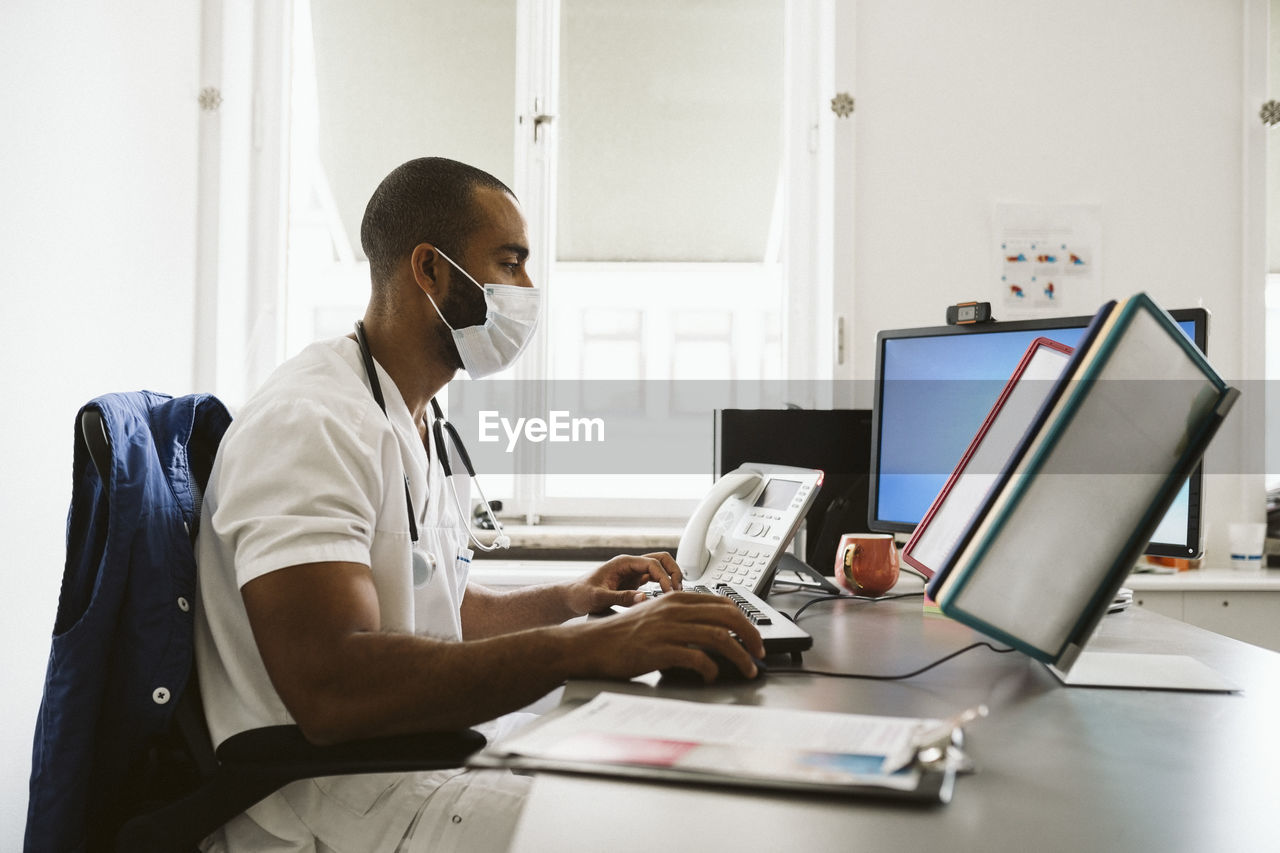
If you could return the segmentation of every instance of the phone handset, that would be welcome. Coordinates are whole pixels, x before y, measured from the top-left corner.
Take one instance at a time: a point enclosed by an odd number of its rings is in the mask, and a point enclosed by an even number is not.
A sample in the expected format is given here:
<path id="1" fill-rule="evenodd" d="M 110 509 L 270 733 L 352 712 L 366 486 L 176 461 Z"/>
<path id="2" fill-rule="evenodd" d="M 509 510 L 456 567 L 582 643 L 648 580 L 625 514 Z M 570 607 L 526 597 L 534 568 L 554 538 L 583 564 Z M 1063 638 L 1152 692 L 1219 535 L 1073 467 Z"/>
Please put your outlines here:
<path id="1" fill-rule="evenodd" d="M 687 578 L 696 579 L 701 576 L 708 566 L 713 551 L 732 524 L 734 519 L 727 519 L 713 527 L 713 522 L 724 504 L 732 498 L 742 498 L 749 494 L 759 485 L 764 476 L 761 472 L 740 469 L 724 476 L 714 484 L 687 523 L 678 545 L 676 561 Z"/>

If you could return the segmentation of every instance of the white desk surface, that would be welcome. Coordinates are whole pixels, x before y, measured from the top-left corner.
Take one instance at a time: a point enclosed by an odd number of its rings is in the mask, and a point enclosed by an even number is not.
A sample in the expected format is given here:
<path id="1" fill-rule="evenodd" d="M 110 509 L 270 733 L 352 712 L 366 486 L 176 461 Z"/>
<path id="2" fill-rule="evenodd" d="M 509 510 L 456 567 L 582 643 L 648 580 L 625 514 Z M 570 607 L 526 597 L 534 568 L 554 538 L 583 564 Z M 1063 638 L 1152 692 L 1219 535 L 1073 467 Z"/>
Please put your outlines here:
<path id="1" fill-rule="evenodd" d="M 1090 647 L 1095 651 L 1183 653 L 1201 660 L 1244 688 L 1243 693 L 1223 695 L 1063 687 L 1044 668 L 1024 656 L 977 649 L 910 680 L 891 682 L 856 681 L 774 673 L 755 683 L 706 687 L 653 687 L 640 682 L 573 682 L 564 689 L 570 699 L 609 689 L 708 701 L 912 716 L 944 716 L 981 701 L 992 713 L 969 730 L 969 751 L 980 766 L 976 774 L 959 778 L 952 804 L 932 807 L 546 775 L 538 775 L 511 846 L 518 853 L 565 850 L 647 852 L 785 850 L 1091 851 L 1273 851 L 1280 848 L 1280 826 L 1274 821 L 1280 792 L 1280 655 L 1228 639 L 1139 608 L 1105 617 Z M 962 647 L 980 636 L 951 620 L 923 613 L 919 598 L 874 603 L 844 600 L 815 605 L 800 620 L 816 639 L 804 662 L 808 667 L 878 673 L 901 673 Z M 781 610 L 792 611 L 810 596 L 798 592 L 769 599 Z"/>

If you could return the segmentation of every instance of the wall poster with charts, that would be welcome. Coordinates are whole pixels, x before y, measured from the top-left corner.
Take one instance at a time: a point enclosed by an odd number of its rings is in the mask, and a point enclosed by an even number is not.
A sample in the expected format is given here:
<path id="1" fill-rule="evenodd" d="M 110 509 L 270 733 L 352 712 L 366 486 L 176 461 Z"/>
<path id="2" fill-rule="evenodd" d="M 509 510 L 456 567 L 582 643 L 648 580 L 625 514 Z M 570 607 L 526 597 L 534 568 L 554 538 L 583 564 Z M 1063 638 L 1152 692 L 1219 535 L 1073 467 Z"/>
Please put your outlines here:
<path id="1" fill-rule="evenodd" d="M 994 212 L 995 274 L 996 292 L 990 299 L 993 315 L 999 320 L 1092 314 L 1101 302 L 1100 253 L 1100 209 L 1094 205 L 1040 205 L 999 203 Z"/>

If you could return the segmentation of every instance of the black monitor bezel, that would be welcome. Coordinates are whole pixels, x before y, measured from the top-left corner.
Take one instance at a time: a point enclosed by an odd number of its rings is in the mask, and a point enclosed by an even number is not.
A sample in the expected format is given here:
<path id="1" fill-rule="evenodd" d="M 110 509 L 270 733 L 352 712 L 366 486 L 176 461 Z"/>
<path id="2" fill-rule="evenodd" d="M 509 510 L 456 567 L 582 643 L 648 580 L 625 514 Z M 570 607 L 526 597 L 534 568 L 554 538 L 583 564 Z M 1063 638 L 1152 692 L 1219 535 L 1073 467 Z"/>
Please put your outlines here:
<path id="1" fill-rule="evenodd" d="M 830 565 L 830 560 L 815 559 L 828 537 L 817 535 L 823 531 L 826 512 L 832 503 L 848 491 L 864 492 L 863 481 L 869 476 L 869 457 L 860 452 L 860 446 L 869 454 L 872 413 L 869 409 L 833 407 L 812 409 L 790 408 L 781 409 L 727 408 L 714 410 L 713 465 L 714 477 L 718 479 L 741 464 L 751 461 L 820 469 L 824 471 L 824 482 L 806 516 L 808 538 L 804 557 L 810 564 L 827 571 Z M 844 451 L 831 458 L 822 456 L 821 443 L 805 442 L 819 423 L 848 432 Z M 742 431 L 749 423 L 759 441 L 729 440 L 727 433 L 736 430 Z M 742 444 L 760 445 L 760 451 L 741 455 Z"/>
<path id="2" fill-rule="evenodd" d="M 996 322 L 971 325 L 952 325 L 886 330 L 877 333 L 875 380 L 871 427 L 871 455 L 869 467 L 868 528 L 876 532 L 909 534 L 913 532 L 917 524 L 877 519 L 879 492 L 879 463 L 885 342 L 893 339 L 1022 331 L 1051 331 L 1056 329 L 1084 327 L 1093 319 L 1091 315 Z M 1189 479 L 1189 504 L 1187 544 L 1150 542 L 1145 553 L 1154 556 L 1196 558 L 1203 553 L 1203 465 L 1198 465 Z M 1205 308 L 1174 309 L 1168 312 L 1177 322 L 1194 322 L 1194 343 L 1206 353 L 1209 313 Z"/>

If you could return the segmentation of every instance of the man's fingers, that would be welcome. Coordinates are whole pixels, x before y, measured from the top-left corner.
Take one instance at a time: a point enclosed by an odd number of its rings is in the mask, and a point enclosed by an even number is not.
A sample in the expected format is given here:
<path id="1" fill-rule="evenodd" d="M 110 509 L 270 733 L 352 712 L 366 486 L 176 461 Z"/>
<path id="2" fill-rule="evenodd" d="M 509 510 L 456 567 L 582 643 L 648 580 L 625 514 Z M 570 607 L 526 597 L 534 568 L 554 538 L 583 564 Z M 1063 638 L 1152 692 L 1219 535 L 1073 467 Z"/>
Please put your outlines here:
<path id="1" fill-rule="evenodd" d="M 749 621 L 738 606 L 726 597 L 703 593 L 675 592 L 657 599 L 672 611 L 667 618 L 689 622 L 707 621 L 727 627 L 733 627 L 737 625 L 750 625 Z"/>
<path id="2" fill-rule="evenodd" d="M 651 580 L 657 583 L 665 593 L 681 588 L 678 566 L 669 557 L 667 562 L 660 560 L 656 554 L 642 556 L 620 555 L 609 561 L 604 567 L 604 572 L 600 576 L 602 581 L 610 586 L 635 588 Z M 672 569 L 677 573 L 673 578 Z"/>
<path id="3" fill-rule="evenodd" d="M 662 670 L 673 666 L 697 671 L 708 682 L 715 680 L 720 671 L 720 664 L 717 659 L 727 661 L 728 665 L 737 668 L 746 678 L 754 678 L 758 673 L 753 658 L 727 629 L 705 626 L 687 626 L 695 629 L 684 639 L 692 641 L 668 649 L 662 657 L 672 662 L 662 665 Z M 699 636 L 695 642 L 691 640 L 695 633 Z"/>
<path id="4" fill-rule="evenodd" d="M 644 561 L 644 570 L 649 578 L 657 582 L 664 592 L 671 592 L 682 589 L 680 570 L 678 566 L 669 554 L 663 552 L 645 555 L 639 559 Z"/>
<path id="5" fill-rule="evenodd" d="M 625 589 L 614 592 L 611 596 L 612 600 L 607 603 L 606 607 L 616 604 L 627 607 L 644 602 L 648 597 L 645 593 L 630 589 Z"/>
<path id="6" fill-rule="evenodd" d="M 672 589 L 678 590 L 683 588 L 683 573 L 673 557 L 667 552 L 656 552 L 645 555 L 646 557 L 657 561 L 671 581 Z"/>
<path id="7" fill-rule="evenodd" d="M 697 644 L 711 644 L 724 653 L 730 648 L 722 643 L 731 643 L 736 647 L 739 642 L 728 635 L 731 630 L 741 641 L 744 656 L 764 657 L 763 643 L 758 630 L 734 603 L 722 597 L 695 593 L 675 593 L 658 599 L 655 604 L 662 605 L 660 617 L 674 629 L 696 626 L 701 631 L 686 635 L 681 632 L 682 642 Z"/>
<path id="8" fill-rule="evenodd" d="M 736 637 L 729 631 L 717 628 L 711 628 L 712 636 L 703 644 L 704 648 L 713 649 L 718 652 L 740 670 L 745 676 L 752 677 L 756 676 L 756 668 L 752 657 Z"/>
<path id="9" fill-rule="evenodd" d="M 592 632 L 600 634 L 597 648 L 613 648 L 604 654 L 610 676 L 629 677 L 656 669 L 678 667 L 695 671 L 709 681 L 718 676 L 718 660 L 736 668 L 749 678 L 758 674 L 752 658 L 764 658 L 763 644 L 758 630 L 733 602 L 718 596 L 694 593 L 672 592 L 629 609 L 627 613 L 592 625 Z"/>
<path id="10" fill-rule="evenodd" d="M 705 682 L 709 683 L 715 680 L 718 674 L 718 668 L 715 662 L 704 652 L 694 647 L 687 646 L 672 650 L 670 658 L 672 663 L 662 669 L 677 668 L 692 670 L 698 673 Z"/>

